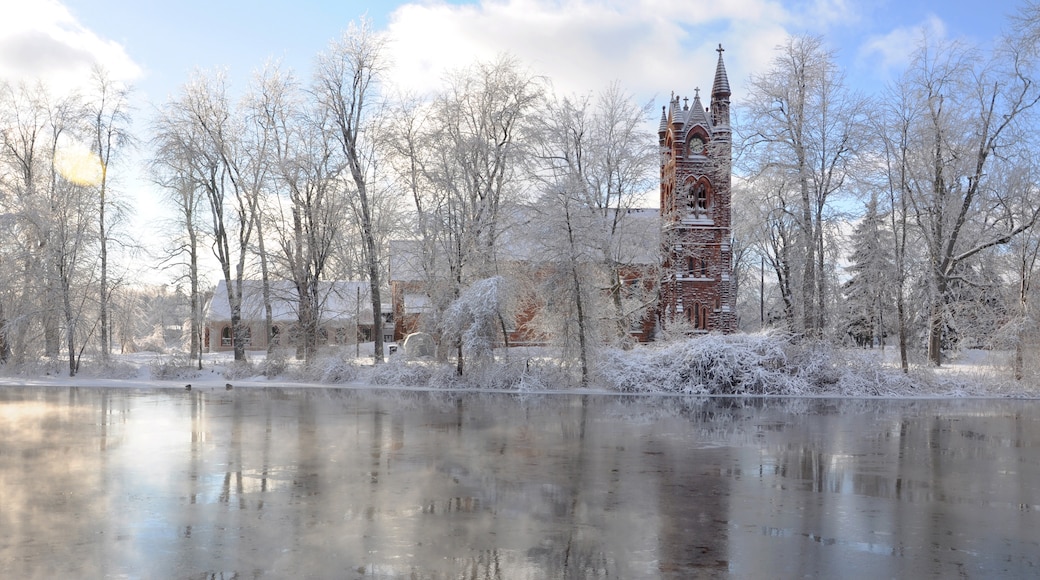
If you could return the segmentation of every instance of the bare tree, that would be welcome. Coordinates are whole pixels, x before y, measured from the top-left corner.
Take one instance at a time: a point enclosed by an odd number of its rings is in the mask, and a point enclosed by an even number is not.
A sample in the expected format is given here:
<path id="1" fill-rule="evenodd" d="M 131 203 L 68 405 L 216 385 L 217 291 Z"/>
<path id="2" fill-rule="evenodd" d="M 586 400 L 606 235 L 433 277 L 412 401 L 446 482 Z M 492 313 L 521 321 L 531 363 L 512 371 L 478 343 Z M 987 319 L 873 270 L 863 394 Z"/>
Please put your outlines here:
<path id="1" fill-rule="evenodd" d="M 911 149 L 915 152 L 907 178 L 907 188 L 913 217 L 927 248 L 932 295 L 930 303 L 927 357 L 932 364 L 941 365 L 945 331 L 950 319 L 951 287 L 965 263 L 983 251 L 1006 242 L 1032 227 L 1040 213 L 1040 204 L 1029 198 L 1029 191 L 1003 190 L 993 176 L 1009 170 L 1016 148 L 1030 146 L 1030 140 L 1022 124 L 1040 99 L 1040 93 L 1030 77 L 1021 53 L 1010 43 L 994 62 L 985 63 L 974 50 L 959 43 L 935 44 L 926 39 L 918 50 L 903 86 L 924 109 L 913 129 Z M 1030 209 L 1023 214 L 1019 209 L 1023 204 Z"/>
<path id="2" fill-rule="evenodd" d="M 200 252 L 203 232 L 198 213 L 204 200 L 204 194 L 192 170 L 192 164 L 188 156 L 191 152 L 184 149 L 180 139 L 171 139 L 174 135 L 160 133 L 154 144 L 155 150 L 151 165 L 153 181 L 166 191 L 168 198 L 177 211 L 177 222 L 181 232 L 176 237 L 168 259 L 186 259 L 186 275 L 189 286 L 189 358 L 197 361 L 198 369 L 202 369 L 203 341 L 203 332 L 201 284 L 199 266 Z M 133 335 L 128 328 L 123 334 Z"/>
<path id="3" fill-rule="evenodd" d="M 824 223 L 830 199 L 843 188 L 854 162 L 863 134 L 864 100 L 847 90 L 832 53 L 825 48 L 821 38 L 813 36 L 795 36 L 781 47 L 771 69 L 767 73 L 752 77 L 747 102 L 748 115 L 744 124 L 745 152 L 751 174 L 757 176 L 769 171 L 781 172 L 796 194 L 794 206 L 787 210 L 794 219 L 799 231 L 798 250 L 804 257 L 801 267 L 799 289 L 802 330 L 808 337 L 821 337 L 825 328 L 828 296 Z"/>
<path id="4" fill-rule="evenodd" d="M 214 253 L 219 263 L 227 288 L 232 327 L 232 342 L 236 361 L 244 361 L 248 329 L 242 322 L 243 284 L 249 252 L 255 229 L 257 199 L 246 171 L 246 156 L 239 138 L 242 132 L 241 119 L 236 118 L 229 103 L 225 78 L 219 74 L 208 77 L 197 73 L 194 79 L 184 86 L 180 95 L 164 105 L 155 128 L 157 148 L 176 150 L 181 159 L 187 162 L 192 181 L 204 192 L 209 210 Z"/>
<path id="5" fill-rule="evenodd" d="M 129 132 L 130 121 L 128 98 L 130 91 L 128 87 L 112 80 L 103 68 L 95 68 L 92 75 L 93 87 L 92 99 L 87 105 L 90 118 L 93 151 L 99 164 L 98 195 L 98 228 L 100 265 L 99 282 L 100 353 L 103 360 L 109 357 L 111 346 L 111 326 L 109 318 L 109 296 L 110 292 L 108 247 L 109 237 L 106 212 L 109 204 L 109 168 L 114 156 L 133 141 Z"/>
<path id="6" fill-rule="evenodd" d="M 374 328 L 374 358 L 376 363 L 382 363 L 384 355 L 380 256 L 375 229 L 374 209 L 371 197 L 375 166 L 370 156 L 372 133 L 378 129 L 369 125 L 374 108 L 378 106 L 378 83 L 384 67 L 384 39 L 372 30 L 369 22 L 363 19 L 359 24 L 351 23 L 344 35 L 319 56 L 317 61 L 314 92 L 320 104 L 329 114 L 341 155 L 349 170 L 357 198 L 357 217 L 360 227 L 371 298 Z"/>

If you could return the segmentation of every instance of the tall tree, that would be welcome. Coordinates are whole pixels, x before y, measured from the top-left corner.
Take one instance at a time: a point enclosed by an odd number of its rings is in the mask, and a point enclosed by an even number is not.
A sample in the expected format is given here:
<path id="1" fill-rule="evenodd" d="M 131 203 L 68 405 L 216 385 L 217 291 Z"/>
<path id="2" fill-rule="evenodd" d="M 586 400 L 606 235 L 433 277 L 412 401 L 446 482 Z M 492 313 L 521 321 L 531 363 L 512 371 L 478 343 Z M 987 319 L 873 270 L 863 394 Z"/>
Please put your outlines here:
<path id="1" fill-rule="evenodd" d="M 850 275 L 842 287 L 846 308 L 846 331 L 858 344 L 868 346 L 883 345 L 887 333 L 885 312 L 891 302 L 894 277 L 894 264 L 886 241 L 889 237 L 885 231 L 885 217 L 879 213 L 877 195 L 872 195 L 868 202 L 863 216 L 852 232 L 850 241 L 851 249 L 847 270 Z"/>
<path id="2" fill-rule="evenodd" d="M 236 117 L 228 99 L 226 80 L 220 73 L 212 76 L 197 75 L 183 87 L 180 95 L 165 104 L 155 127 L 157 150 L 178 150 L 178 156 L 188 163 L 192 180 L 205 194 L 209 211 L 214 254 L 218 261 L 227 289 L 232 328 L 232 341 L 235 361 L 246 360 L 245 350 L 249 331 L 242 318 L 243 283 L 256 223 L 256 197 L 245 169 L 246 159 L 240 139 L 242 119 Z"/>
<path id="3" fill-rule="evenodd" d="M 363 18 L 359 24 L 352 22 L 342 37 L 332 43 L 317 59 L 314 92 L 320 104 L 327 111 L 336 136 L 339 151 L 349 171 L 357 200 L 356 216 L 360 227 L 369 284 L 374 328 L 374 361 L 381 364 L 384 358 L 382 301 L 381 290 L 382 278 L 372 194 L 375 164 L 371 157 L 373 134 L 378 128 L 369 124 L 378 105 L 378 84 L 385 65 L 384 57 L 385 39 L 372 30 L 369 22 Z"/>
<path id="4" fill-rule="evenodd" d="M 436 197 L 438 252 L 447 264 L 446 303 L 456 300 L 469 283 L 499 274 L 498 255 L 502 221 L 506 208 L 518 201 L 523 194 L 518 176 L 531 115 L 542 96 L 541 82 L 524 70 L 515 59 L 503 56 L 492 62 L 480 63 L 450 75 L 447 87 L 436 96 L 432 105 L 428 138 L 437 145 L 432 159 L 426 166 L 426 177 Z M 461 341 L 456 341 L 456 373 L 463 374 L 465 365 Z"/>
<path id="5" fill-rule="evenodd" d="M 814 36 L 794 36 L 780 47 L 769 72 L 752 77 L 747 100 L 747 116 L 740 131 L 744 134 L 744 156 L 753 179 L 779 173 L 783 178 L 769 177 L 773 181 L 788 184 L 792 189 L 792 207 L 783 208 L 798 226 L 798 251 L 805 259 L 799 264 L 801 331 L 808 337 L 822 337 L 826 324 L 828 294 L 825 244 L 828 203 L 835 194 L 841 191 L 853 167 L 863 134 L 864 100 L 845 88 L 843 76 L 835 62 L 834 54 L 825 48 L 821 38 Z"/>
<path id="6" fill-rule="evenodd" d="M 109 169 L 114 157 L 131 142 L 128 98 L 130 91 L 129 87 L 112 80 L 107 71 L 99 67 L 92 72 L 92 94 L 87 106 L 90 119 L 93 152 L 99 165 L 98 184 L 98 227 L 100 267 L 99 280 L 100 353 L 103 361 L 109 357 L 111 347 L 110 294 L 108 245 L 110 224 L 106 213 L 109 209 Z"/>
<path id="7" fill-rule="evenodd" d="M 646 265 L 647 257 L 656 256 L 657 248 L 640 247 L 632 243 L 634 228 L 646 227 L 631 212 L 638 197 L 648 188 L 657 157 L 652 136 L 642 129 L 649 107 L 639 107 L 614 83 L 594 98 L 584 97 L 549 99 L 535 126 L 537 131 L 528 148 L 536 181 L 543 193 L 534 206 L 538 211 L 537 221 L 545 227 L 537 238 L 546 251 L 541 263 L 552 273 L 543 283 L 555 290 L 543 293 L 547 317 L 563 326 L 552 333 L 566 348 L 575 336 L 582 386 L 589 384 L 591 351 L 606 336 L 624 345 L 633 322 L 641 319 L 648 304 L 646 296 L 645 280 L 628 286 L 623 279 L 623 271 Z M 597 304 L 599 296 L 607 297 L 607 304 Z"/>
<path id="8" fill-rule="evenodd" d="M 928 339 L 928 358 L 933 365 L 941 365 L 945 331 L 950 321 L 953 286 L 970 260 L 989 248 L 1006 243 L 1033 226 L 1040 211 L 1040 202 L 1031 199 L 1029 190 L 1005 190 L 996 186 L 995 175 L 1012 169 L 1006 164 L 1014 159 L 1016 148 L 1031 146 L 1030 137 L 1023 124 L 1040 99 L 1040 91 L 1028 73 L 1030 69 L 1014 43 L 1007 43 L 992 62 L 985 62 L 975 50 L 960 43 L 935 43 L 926 38 L 917 52 L 902 86 L 925 108 L 914 128 L 912 150 L 918 152 L 911 161 L 907 189 L 914 219 L 927 247 L 931 288 Z M 1030 209 L 1023 215 L 1018 209 L 1023 206 Z"/>

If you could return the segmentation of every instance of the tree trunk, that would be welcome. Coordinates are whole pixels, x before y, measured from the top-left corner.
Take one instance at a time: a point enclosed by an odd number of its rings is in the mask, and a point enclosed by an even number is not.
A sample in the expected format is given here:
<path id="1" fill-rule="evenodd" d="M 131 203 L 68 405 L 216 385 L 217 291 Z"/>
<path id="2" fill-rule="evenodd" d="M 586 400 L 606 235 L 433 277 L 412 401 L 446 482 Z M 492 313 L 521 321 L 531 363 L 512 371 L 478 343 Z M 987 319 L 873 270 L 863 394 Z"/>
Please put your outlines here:
<path id="1" fill-rule="evenodd" d="M 102 361 L 107 361 L 110 355 L 111 337 L 110 339 L 109 316 L 108 262 L 105 218 L 106 200 L 106 179 L 107 169 L 103 163 L 101 169 L 102 175 L 100 189 L 99 222 L 100 283 L 99 294 L 100 328 L 100 353 Z"/>

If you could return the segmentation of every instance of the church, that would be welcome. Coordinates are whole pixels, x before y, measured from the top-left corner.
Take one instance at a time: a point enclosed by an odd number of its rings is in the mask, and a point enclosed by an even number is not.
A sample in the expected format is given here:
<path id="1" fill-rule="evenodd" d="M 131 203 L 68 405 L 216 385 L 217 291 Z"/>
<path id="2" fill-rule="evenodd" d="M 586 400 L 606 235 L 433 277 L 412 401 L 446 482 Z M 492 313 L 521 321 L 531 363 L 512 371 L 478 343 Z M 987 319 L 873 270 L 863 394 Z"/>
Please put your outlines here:
<path id="1" fill-rule="evenodd" d="M 732 136 L 730 121 L 730 88 L 720 45 L 717 50 L 719 55 L 708 108 L 702 104 L 699 89 L 695 89 L 692 101 L 673 94 L 668 105 L 663 107 L 658 134 L 661 156 L 660 179 L 661 255 L 660 301 L 658 305 L 658 322 L 663 328 L 682 320 L 694 333 L 735 332 L 737 327 L 735 306 L 736 295 L 732 273 L 731 190 Z"/>
<path id="2" fill-rule="evenodd" d="M 626 265 L 620 275 L 627 288 L 640 288 L 651 296 L 642 304 L 651 304 L 641 319 L 634 321 L 628 332 L 633 341 L 646 342 L 670 329 L 695 335 L 713 332 L 730 333 L 737 331 L 736 290 L 732 272 L 731 187 L 732 144 L 730 120 L 730 91 L 721 44 L 708 108 L 704 106 L 698 88 L 691 99 L 673 95 L 662 111 L 658 133 L 660 152 L 660 208 L 625 209 L 626 242 L 621 249 L 621 261 Z M 418 240 L 396 240 L 390 243 L 390 279 L 395 341 L 421 328 L 421 318 L 432 310 L 432 302 L 428 292 L 429 272 L 444 272 L 444 264 L 429 265 Z M 539 260 L 538 239 L 545 236 L 541 220 L 519 207 L 507 224 L 500 224 L 502 253 L 499 261 L 513 269 L 531 268 L 544 274 L 544 266 Z M 537 295 L 517 320 L 504 322 L 509 345 L 544 344 L 544 337 L 527 325 L 540 305 Z"/>

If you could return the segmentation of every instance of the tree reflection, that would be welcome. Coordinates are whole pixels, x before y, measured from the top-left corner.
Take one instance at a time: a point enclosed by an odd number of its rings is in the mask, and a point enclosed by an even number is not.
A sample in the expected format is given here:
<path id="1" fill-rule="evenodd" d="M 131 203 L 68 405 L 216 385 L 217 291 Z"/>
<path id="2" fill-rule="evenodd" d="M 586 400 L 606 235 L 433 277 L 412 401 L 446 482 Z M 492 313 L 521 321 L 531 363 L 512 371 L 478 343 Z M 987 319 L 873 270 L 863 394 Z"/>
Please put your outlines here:
<path id="1" fill-rule="evenodd" d="M 120 576 L 203 578 L 261 577 L 566 578 L 849 576 L 867 569 L 879 576 L 947 575 L 969 565 L 990 576 L 1028 575 L 1040 551 L 1032 531 L 1040 522 L 1037 492 L 1040 403 L 834 401 L 676 397 L 547 396 L 294 389 L 155 391 L 0 388 L 0 473 L 1 570 L 15 578 Z"/>

